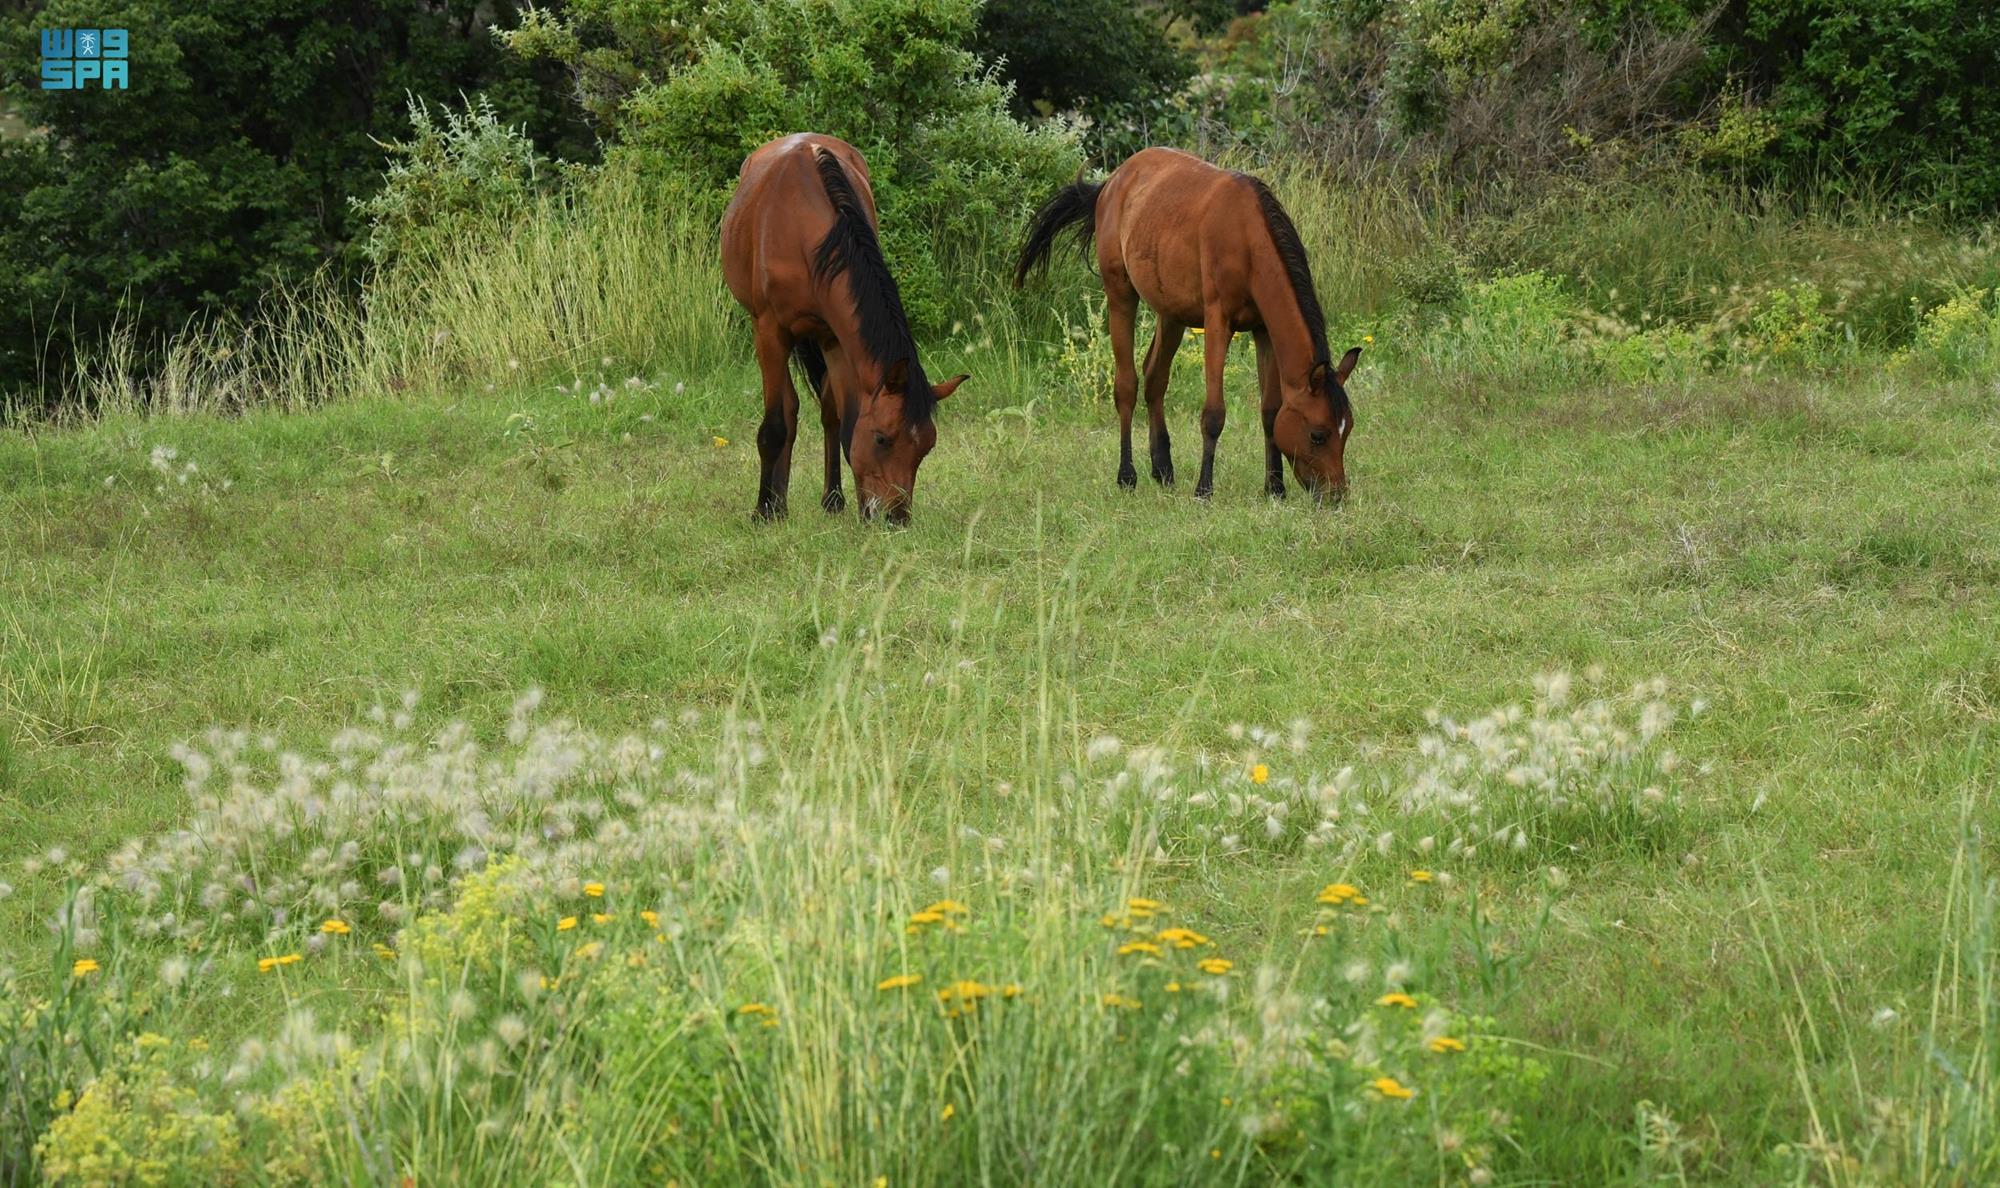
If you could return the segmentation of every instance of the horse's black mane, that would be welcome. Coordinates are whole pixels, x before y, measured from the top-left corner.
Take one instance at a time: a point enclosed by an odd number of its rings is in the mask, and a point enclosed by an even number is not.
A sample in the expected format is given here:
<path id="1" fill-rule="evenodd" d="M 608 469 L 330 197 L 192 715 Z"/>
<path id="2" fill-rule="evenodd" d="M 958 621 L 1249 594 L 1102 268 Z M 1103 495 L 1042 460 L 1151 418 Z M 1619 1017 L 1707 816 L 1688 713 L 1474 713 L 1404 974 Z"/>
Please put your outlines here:
<path id="1" fill-rule="evenodd" d="M 1312 343 L 1314 364 L 1332 366 L 1324 316 L 1318 301 L 1307 255 L 1297 228 L 1272 191 L 1260 180 L 1246 174 L 1239 174 L 1255 193 L 1268 230 L 1285 269 Z M 1329 390 L 1337 413 L 1347 399 L 1343 386 L 1330 376 Z"/>
<path id="2" fill-rule="evenodd" d="M 923 372 L 897 285 L 887 265 L 865 208 L 839 160 L 832 154 L 816 147 L 814 155 L 820 177 L 835 212 L 834 224 L 815 251 L 812 264 L 814 279 L 825 283 L 846 272 L 866 350 L 884 369 L 904 359 L 908 367 L 904 401 L 905 417 L 913 423 L 925 423 L 932 419 L 936 402 L 933 388 Z"/>

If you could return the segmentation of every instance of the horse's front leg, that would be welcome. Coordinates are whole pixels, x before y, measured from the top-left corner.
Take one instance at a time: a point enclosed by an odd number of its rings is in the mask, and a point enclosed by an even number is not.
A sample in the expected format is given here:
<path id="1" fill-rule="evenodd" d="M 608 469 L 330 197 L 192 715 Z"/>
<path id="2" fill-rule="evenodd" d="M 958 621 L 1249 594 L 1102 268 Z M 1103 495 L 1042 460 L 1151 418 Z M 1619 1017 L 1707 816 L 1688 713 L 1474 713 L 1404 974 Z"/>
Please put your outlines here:
<path id="1" fill-rule="evenodd" d="M 1195 496 L 1205 500 L 1212 494 L 1214 457 L 1217 443 L 1225 425 L 1226 415 L 1224 380 L 1227 355 L 1233 331 L 1229 320 L 1220 309 L 1211 307 L 1205 315 L 1204 346 L 1206 397 L 1201 416 L 1203 439 L 1203 456 Z"/>
<path id="2" fill-rule="evenodd" d="M 755 344 L 763 385 L 765 412 L 756 437 L 760 456 L 760 480 L 754 515 L 759 520 L 773 520 L 786 516 L 792 447 L 796 434 L 798 398 L 791 375 L 789 335 L 772 320 L 760 320 L 756 328 Z"/>
<path id="3" fill-rule="evenodd" d="M 1282 500 L 1288 496 L 1283 475 L 1283 457 L 1274 440 L 1275 420 L 1281 404 L 1281 393 L 1277 374 L 1275 354 L 1267 331 L 1257 331 L 1254 337 L 1257 358 L 1262 420 L 1265 443 L 1266 477 L 1265 492 L 1269 497 Z"/>

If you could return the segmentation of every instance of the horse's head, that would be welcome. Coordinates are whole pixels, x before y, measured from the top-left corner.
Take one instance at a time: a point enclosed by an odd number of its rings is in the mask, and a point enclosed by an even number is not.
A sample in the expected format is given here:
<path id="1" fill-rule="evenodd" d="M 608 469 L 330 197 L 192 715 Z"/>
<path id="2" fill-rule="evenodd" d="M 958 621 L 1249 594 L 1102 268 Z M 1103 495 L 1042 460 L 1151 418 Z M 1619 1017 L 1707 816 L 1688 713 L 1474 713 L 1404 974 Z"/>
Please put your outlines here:
<path id="1" fill-rule="evenodd" d="M 1281 405 L 1273 424 L 1273 442 L 1290 461 L 1297 480 L 1319 501 L 1339 502 L 1346 495 L 1347 483 L 1344 467 L 1344 446 L 1353 426 L 1353 413 L 1344 385 L 1357 362 L 1362 348 L 1356 347 L 1347 351 L 1335 366 L 1316 362 L 1303 385 L 1283 385 Z"/>
<path id="2" fill-rule="evenodd" d="M 871 519 L 880 513 L 890 524 L 905 524 L 909 520 L 918 466 L 936 443 L 936 429 L 931 415 L 912 416 L 911 409 L 920 406 L 926 411 L 950 395 L 968 376 L 962 374 L 930 387 L 929 400 L 909 400 L 909 361 L 900 359 L 884 370 L 881 385 L 855 406 L 855 419 L 846 438 L 848 461 L 853 472 L 862 516 Z"/>

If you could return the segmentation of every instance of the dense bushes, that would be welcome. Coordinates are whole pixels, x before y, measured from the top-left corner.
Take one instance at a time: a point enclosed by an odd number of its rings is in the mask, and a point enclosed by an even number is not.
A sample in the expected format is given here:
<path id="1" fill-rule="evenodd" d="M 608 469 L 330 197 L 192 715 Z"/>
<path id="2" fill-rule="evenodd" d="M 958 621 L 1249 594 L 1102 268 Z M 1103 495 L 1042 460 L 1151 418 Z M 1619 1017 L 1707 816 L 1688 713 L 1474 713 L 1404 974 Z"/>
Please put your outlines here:
<path id="1" fill-rule="evenodd" d="M 2000 207 L 2000 99 L 1987 78 L 2000 53 L 2000 20 L 1978 0 L 1897 0 L 1879 5 L 1833 0 L 1746 0 L 1718 6 L 1681 0 L 1300 0 L 1275 7 L 1253 37 L 1282 46 L 1281 57 L 1297 64 L 1295 84 L 1270 97 L 1287 135 L 1279 142 L 1346 165 L 1412 157 L 1462 182 L 1488 185 L 1636 153 L 1687 159 L 1756 184 L 1841 192 L 1858 186 L 1973 217 Z M 1244 56 L 1233 44 L 1219 58 L 1225 69 Z"/>
<path id="2" fill-rule="evenodd" d="M 34 12 L 0 18 L 1 61 L 19 115 L 38 134 L 0 144 L 0 341 L 0 392 L 27 386 L 46 368 L 65 370 L 74 344 L 93 344 L 117 321 L 150 340 L 181 329 L 191 318 L 248 311 L 274 285 L 342 257 L 358 225 L 348 203 L 379 185 L 382 154 L 372 138 L 400 134 L 406 95 L 456 99 L 461 91 L 482 90 L 504 120 L 530 124 L 547 144 L 576 154 L 589 150 L 555 98 L 556 72 L 525 67 L 493 46 L 485 22 L 511 19 L 513 5 L 409 0 L 339 8 L 298 0 L 247 6 L 219 0 L 121 0 L 109 5 L 50 0 Z M 43 91 L 22 85 L 37 76 L 38 27 L 127 27 L 131 32 L 130 91 Z"/>

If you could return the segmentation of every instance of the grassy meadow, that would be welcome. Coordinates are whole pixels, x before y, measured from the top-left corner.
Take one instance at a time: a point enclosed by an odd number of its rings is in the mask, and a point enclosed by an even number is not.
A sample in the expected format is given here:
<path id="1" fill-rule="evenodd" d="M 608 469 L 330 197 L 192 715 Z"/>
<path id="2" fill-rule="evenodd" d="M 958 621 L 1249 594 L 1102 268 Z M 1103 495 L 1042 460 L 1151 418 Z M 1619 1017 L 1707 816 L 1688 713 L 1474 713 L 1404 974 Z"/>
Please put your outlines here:
<path id="1" fill-rule="evenodd" d="M 1464 316 L 1406 317 L 1381 278 L 1426 267 L 1422 237 L 1388 211 L 1375 223 L 1400 254 L 1364 269 L 1330 239 L 1341 212 L 1302 213 L 1345 338 L 1366 336 L 1344 508 L 1265 501 L 1247 340 L 1238 343 L 1215 497 L 1113 485 L 1117 443 L 1080 278 L 1055 291 L 1073 332 L 1040 329 L 1003 304 L 930 347 L 930 371 L 975 376 L 947 405 L 904 532 L 817 512 L 817 428 L 799 444 L 790 521 L 753 525 L 758 398 L 719 296 L 692 280 L 656 315 L 617 301 L 677 267 L 700 276 L 699 236 L 651 244 L 659 269 L 575 284 L 607 307 L 566 346 L 527 349 L 538 245 L 512 240 L 514 288 L 453 285 L 477 254 L 444 265 L 342 398 L 149 417 L 131 409 L 0 436 L 0 960 L 8 972 L 0 1180 L 93 1183 L 1982 1183 L 2000 1170 L 1991 795 L 2000 766 L 2000 397 L 1989 372 L 1911 361 L 1832 329 L 1812 294 L 1701 310 L 1761 354 L 1547 308 L 1555 283 L 1532 271 L 1469 286 Z M 1189 349 L 1169 400 L 1183 474 L 1197 455 L 1198 368 Z M 655 315 L 693 347 L 643 354 Z"/>

